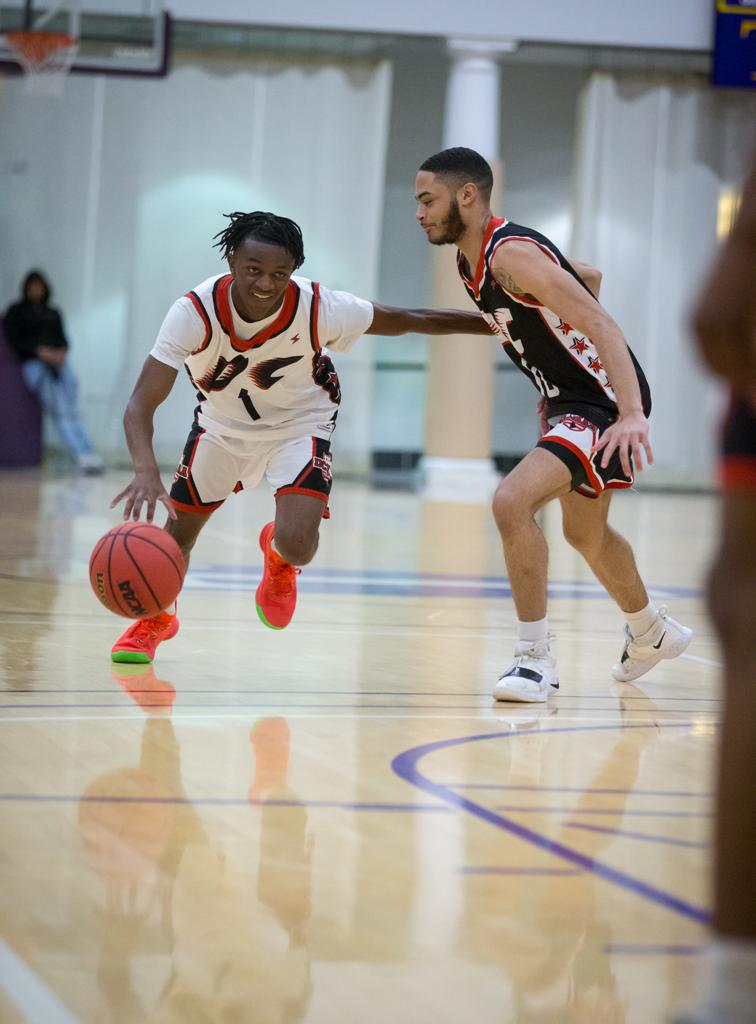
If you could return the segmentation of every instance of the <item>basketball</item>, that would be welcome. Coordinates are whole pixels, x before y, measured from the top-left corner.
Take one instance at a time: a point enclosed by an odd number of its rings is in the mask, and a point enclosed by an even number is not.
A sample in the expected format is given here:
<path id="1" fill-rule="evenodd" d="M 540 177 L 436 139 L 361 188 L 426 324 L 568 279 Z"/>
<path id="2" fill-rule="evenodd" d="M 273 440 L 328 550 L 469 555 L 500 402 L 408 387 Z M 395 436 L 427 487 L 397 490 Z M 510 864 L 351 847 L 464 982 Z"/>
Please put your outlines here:
<path id="1" fill-rule="evenodd" d="M 174 601 L 181 589 L 186 569 L 185 560 L 175 540 L 163 529 L 152 524 L 141 522 L 128 522 L 115 527 L 98 540 L 91 555 L 89 566 L 90 582 L 96 596 L 107 609 L 119 615 L 134 619 L 147 618 L 158 614 Z"/>

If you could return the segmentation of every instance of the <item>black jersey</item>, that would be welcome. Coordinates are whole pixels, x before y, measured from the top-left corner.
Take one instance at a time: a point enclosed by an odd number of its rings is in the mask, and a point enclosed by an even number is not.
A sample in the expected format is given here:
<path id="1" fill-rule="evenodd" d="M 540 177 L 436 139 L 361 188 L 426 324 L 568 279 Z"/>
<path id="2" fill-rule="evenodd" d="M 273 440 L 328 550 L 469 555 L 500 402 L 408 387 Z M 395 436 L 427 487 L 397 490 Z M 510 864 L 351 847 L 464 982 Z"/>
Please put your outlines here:
<path id="1" fill-rule="evenodd" d="M 616 397 L 593 342 L 530 295 L 520 295 L 507 291 L 498 283 L 489 267 L 496 249 L 512 240 L 528 241 L 536 245 L 588 290 L 586 285 L 554 244 L 539 232 L 501 218 L 492 218 L 486 231 L 474 277 L 464 254 L 457 252 L 458 270 L 469 294 L 502 341 L 505 351 L 547 400 L 549 415 L 565 411 L 580 412 L 599 405 L 615 416 L 617 412 Z M 638 379 L 644 412 L 648 416 L 651 406 L 650 390 L 644 374 L 631 350 L 630 354 Z"/>

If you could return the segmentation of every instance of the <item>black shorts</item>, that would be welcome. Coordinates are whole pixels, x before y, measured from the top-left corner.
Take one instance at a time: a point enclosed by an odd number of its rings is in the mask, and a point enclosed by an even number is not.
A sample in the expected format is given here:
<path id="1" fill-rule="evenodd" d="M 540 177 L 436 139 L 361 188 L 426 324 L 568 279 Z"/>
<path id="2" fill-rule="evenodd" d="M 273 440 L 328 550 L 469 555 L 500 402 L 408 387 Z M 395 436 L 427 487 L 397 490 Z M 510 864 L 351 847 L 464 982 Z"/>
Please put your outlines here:
<path id="1" fill-rule="evenodd" d="M 722 456 L 720 466 L 720 477 L 723 489 L 727 491 L 740 490 L 756 491 L 756 409 L 753 403 L 742 397 L 733 396 L 723 429 L 722 444 Z"/>
<path id="2" fill-rule="evenodd" d="M 540 438 L 537 446 L 551 452 L 565 464 L 570 472 L 572 481 L 572 490 L 589 498 L 597 498 L 606 489 L 625 489 L 632 486 L 635 480 L 633 471 L 628 477 L 623 471 L 618 450 L 613 453 L 606 468 L 602 467 L 603 450 L 592 455 L 591 450 L 600 437 L 616 420 L 617 416 L 600 407 L 587 408 L 581 404 L 580 413 L 561 413 L 549 419 L 551 429 Z"/>

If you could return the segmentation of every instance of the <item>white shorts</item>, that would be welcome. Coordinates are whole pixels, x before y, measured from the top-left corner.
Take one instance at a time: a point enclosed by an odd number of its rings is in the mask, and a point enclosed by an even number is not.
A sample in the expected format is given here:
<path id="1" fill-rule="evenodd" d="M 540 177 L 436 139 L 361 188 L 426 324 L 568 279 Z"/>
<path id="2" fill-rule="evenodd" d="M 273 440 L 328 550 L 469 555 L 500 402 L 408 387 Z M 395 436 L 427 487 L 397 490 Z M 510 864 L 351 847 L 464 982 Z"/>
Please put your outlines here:
<path id="1" fill-rule="evenodd" d="M 250 442 L 245 439 L 212 434 L 195 423 L 190 432 L 170 493 L 174 506 L 183 511 L 206 514 L 218 508 L 230 494 L 257 486 L 265 475 L 277 498 L 284 493 L 299 493 L 318 498 L 327 506 L 332 483 L 330 437 L 313 435 L 267 443 Z"/>

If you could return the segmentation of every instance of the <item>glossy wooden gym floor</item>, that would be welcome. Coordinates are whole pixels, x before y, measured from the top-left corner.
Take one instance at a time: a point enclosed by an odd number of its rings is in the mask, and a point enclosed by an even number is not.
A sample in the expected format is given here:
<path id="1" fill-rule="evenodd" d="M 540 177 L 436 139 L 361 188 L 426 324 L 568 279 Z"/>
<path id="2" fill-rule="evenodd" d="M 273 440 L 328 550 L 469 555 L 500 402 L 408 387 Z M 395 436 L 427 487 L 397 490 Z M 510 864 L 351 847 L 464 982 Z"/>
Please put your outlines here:
<path id="1" fill-rule="evenodd" d="M 164 1022 L 488 1024 L 661 1023 L 690 993 L 707 918 L 713 763 L 719 702 L 716 646 L 702 607 L 701 583 L 714 541 L 714 498 L 625 494 L 615 499 L 612 520 L 630 539 L 655 598 L 698 632 L 686 656 L 660 665 L 636 686 L 615 684 L 608 673 L 622 646 L 621 617 L 559 534 L 558 507 L 543 519 L 552 550 L 552 620 L 563 688 L 546 706 L 495 705 L 489 691 L 512 652 L 515 618 L 487 505 L 430 503 L 417 496 L 337 482 L 317 560 L 302 573 L 297 615 L 287 631 L 270 632 L 257 620 L 252 599 L 262 561 L 256 538 L 273 505 L 265 488 L 231 498 L 202 535 L 179 607 L 181 633 L 160 649 L 153 669 L 110 665 L 109 648 L 126 623 L 105 612 L 88 589 L 86 565 L 94 541 L 118 518 L 106 508 L 125 476 L 92 480 L 6 472 L 0 475 L 0 605 L 1 751 L 0 1021 L 7 1022 Z"/>

